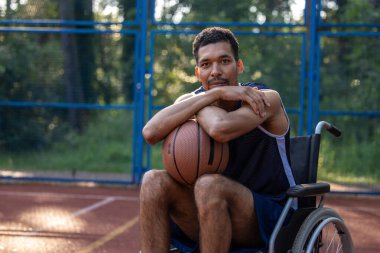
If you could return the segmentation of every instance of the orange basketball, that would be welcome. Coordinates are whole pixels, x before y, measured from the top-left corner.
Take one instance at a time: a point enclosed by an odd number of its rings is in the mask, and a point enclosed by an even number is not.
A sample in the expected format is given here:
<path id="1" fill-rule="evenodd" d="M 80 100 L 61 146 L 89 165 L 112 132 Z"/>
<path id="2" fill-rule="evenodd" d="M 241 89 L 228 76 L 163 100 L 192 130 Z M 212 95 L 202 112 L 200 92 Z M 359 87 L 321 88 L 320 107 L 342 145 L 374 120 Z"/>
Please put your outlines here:
<path id="1" fill-rule="evenodd" d="M 195 120 L 189 120 L 175 129 L 165 139 L 162 146 L 162 156 L 163 162 L 168 173 L 177 181 L 186 185 L 193 185 L 199 176 L 210 173 L 222 173 L 227 166 L 229 158 L 229 148 L 228 143 L 220 143 L 211 138 L 200 126 Z"/>

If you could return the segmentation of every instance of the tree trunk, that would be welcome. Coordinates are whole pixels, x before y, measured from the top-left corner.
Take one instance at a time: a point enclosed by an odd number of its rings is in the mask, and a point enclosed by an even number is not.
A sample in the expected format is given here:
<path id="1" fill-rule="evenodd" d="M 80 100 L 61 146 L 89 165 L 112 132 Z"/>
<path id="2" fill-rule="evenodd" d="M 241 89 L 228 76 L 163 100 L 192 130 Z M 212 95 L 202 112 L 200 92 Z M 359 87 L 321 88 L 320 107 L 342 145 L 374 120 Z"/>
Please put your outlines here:
<path id="1" fill-rule="evenodd" d="M 83 94 L 82 83 L 80 75 L 80 69 L 78 57 L 78 52 L 76 40 L 76 35 L 63 33 L 61 37 L 62 48 L 64 56 L 64 84 L 66 93 L 67 103 L 83 103 Z M 63 20 L 74 20 L 74 4 L 75 0 L 60 0 L 60 15 Z M 71 126 L 76 130 L 81 131 L 83 127 L 80 109 L 70 108 L 68 115 L 68 119 Z"/>
<path id="2" fill-rule="evenodd" d="M 7 0 L 6 2 L 5 13 L 5 19 L 10 19 L 11 17 L 11 9 L 10 4 L 11 6 L 11 0 Z"/>
<path id="3" fill-rule="evenodd" d="M 95 62 L 95 58 L 94 39 L 96 35 L 92 34 L 78 34 L 76 38 L 76 42 L 78 51 L 78 58 L 80 69 L 80 74 L 82 82 L 83 92 L 83 96 L 84 102 L 91 103 L 95 103 L 97 102 L 93 87 L 94 83 Z M 79 1 L 75 1 L 74 12 L 74 16 L 75 20 L 84 21 L 94 21 L 94 15 L 92 9 L 92 0 L 81 0 Z M 89 25 L 80 27 L 88 29 L 93 29 L 93 25 Z"/>
<path id="4" fill-rule="evenodd" d="M 133 102 L 134 86 L 134 68 L 135 64 L 137 64 L 134 60 L 135 49 L 134 46 L 134 39 L 130 35 L 124 34 L 122 40 L 123 45 L 122 60 L 121 58 L 122 64 L 122 73 L 123 89 L 125 94 L 125 98 L 127 102 Z M 119 0 L 123 11 L 123 17 L 124 21 L 130 21 L 134 19 L 136 14 L 136 9 L 134 1 L 126 0 Z M 128 29 L 128 27 L 123 27 L 123 29 Z"/>

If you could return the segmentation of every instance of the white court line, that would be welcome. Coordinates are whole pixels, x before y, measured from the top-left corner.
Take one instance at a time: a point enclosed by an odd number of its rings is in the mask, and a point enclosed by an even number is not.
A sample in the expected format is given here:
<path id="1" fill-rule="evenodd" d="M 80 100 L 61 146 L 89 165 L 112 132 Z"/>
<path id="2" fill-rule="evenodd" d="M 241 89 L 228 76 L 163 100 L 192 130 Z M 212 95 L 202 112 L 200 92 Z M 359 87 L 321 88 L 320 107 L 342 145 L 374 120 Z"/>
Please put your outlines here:
<path id="1" fill-rule="evenodd" d="M 40 196 L 56 198 L 57 197 L 69 198 L 90 199 L 102 199 L 110 197 L 111 196 L 104 195 L 84 194 L 74 194 L 58 193 L 54 193 L 34 192 L 26 192 L 6 191 L 1 191 L 1 188 L 0 191 L 0 195 L 13 196 L 37 196 L 42 197 Z M 134 201 L 138 201 L 140 197 L 120 196 L 112 196 L 115 200 Z"/>
<path id="2" fill-rule="evenodd" d="M 65 217 L 57 222 L 48 224 L 42 227 L 37 228 L 32 230 L 32 232 L 27 234 L 30 236 L 38 235 L 39 232 L 56 227 L 58 227 L 62 225 L 67 224 L 67 221 L 71 219 L 82 215 L 90 212 L 96 209 L 115 201 L 115 197 L 108 197 L 104 199 L 91 205 L 84 208 L 78 210 Z"/>
<path id="3" fill-rule="evenodd" d="M 78 217 L 82 215 L 90 212 L 96 209 L 115 201 L 115 198 L 111 197 L 102 200 L 84 208 L 78 210 L 65 217 L 58 222 L 48 224 L 42 227 L 36 228 L 37 229 L 32 229 L 28 235 L 29 236 L 37 235 L 38 233 L 47 229 L 50 228 L 58 227 L 58 226 L 66 224 L 68 220 L 74 218 L 74 217 Z M 1 246 L 0 249 L 1 251 Z"/>
<path id="4" fill-rule="evenodd" d="M 72 219 L 88 213 L 113 202 L 117 200 L 130 201 L 138 201 L 139 199 L 138 197 L 120 196 L 95 195 L 77 194 L 55 193 L 33 192 L 4 191 L 3 191 L 0 188 L 0 195 L 6 196 L 17 197 L 36 197 L 63 198 L 86 199 L 101 200 L 90 205 L 73 212 L 65 217 L 62 217 L 59 221 L 51 223 L 45 225 L 31 230 L 26 236 L 38 236 L 42 231 L 61 226 L 67 224 L 68 221 Z"/>
<path id="5" fill-rule="evenodd" d="M 87 207 L 81 209 L 71 214 L 69 218 L 73 217 L 77 217 L 81 215 L 92 211 L 104 205 L 108 205 L 107 204 L 112 202 L 116 199 L 113 197 L 107 197 L 107 198 L 94 204 Z"/>

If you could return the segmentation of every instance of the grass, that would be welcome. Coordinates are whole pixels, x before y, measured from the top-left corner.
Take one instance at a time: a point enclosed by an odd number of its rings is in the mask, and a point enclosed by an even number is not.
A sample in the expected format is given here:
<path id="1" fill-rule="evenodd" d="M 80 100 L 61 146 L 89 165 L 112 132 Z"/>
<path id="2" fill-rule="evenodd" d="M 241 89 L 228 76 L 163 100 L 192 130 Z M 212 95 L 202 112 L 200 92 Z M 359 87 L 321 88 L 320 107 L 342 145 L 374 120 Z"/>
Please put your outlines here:
<path id="1" fill-rule="evenodd" d="M 162 142 L 159 143 L 151 146 L 151 168 L 158 169 L 163 169 L 164 167 L 162 160 L 161 152 L 162 146 Z"/>
<path id="2" fill-rule="evenodd" d="M 377 164 L 377 158 L 379 155 L 380 145 L 380 141 L 376 140 L 371 142 L 359 142 L 347 139 L 338 140 L 331 138 L 323 138 L 320 151 L 319 164 L 318 179 L 324 181 L 352 184 L 357 184 L 380 185 L 380 168 Z M 163 167 L 161 156 L 161 144 L 152 146 L 151 151 L 151 167 L 153 168 L 162 169 Z"/>
<path id="3" fill-rule="evenodd" d="M 12 153 L 0 152 L 0 165 L 1 169 L 23 170 L 70 171 L 74 169 L 78 171 L 95 172 L 129 173 L 132 169 L 133 145 L 133 121 L 132 112 L 117 110 L 97 111 L 97 114 L 88 125 L 85 132 L 81 134 L 71 131 L 66 132 L 59 142 L 54 143 L 46 150 Z M 347 138 L 338 141 L 332 138 L 323 138 L 320 153 L 318 178 L 325 181 L 345 183 L 380 185 L 380 170 L 377 159 L 380 154 L 380 140 L 376 139 L 370 142 L 363 141 L 359 142 Z M 151 146 L 151 168 L 163 169 L 161 154 L 161 143 Z"/>
<path id="4" fill-rule="evenodd" d="M 380 140 L 376 139 L 370 142 L 366 141 L 358 142 L 350 139 L 344 140 L 340 143 L 335 142 L 331 140 L 324 139 L 322 140 L 319 160 L 319 164 L 318 179 L 334 182 L 360 184 L 364 183 L 367 184 L 380 185 L 380 169 L 377 158 L 379 157 L 380 144 Z"/>
<path id="5" fill-rule="evenodd" d="M 61 171 L 70 171 L 74 169 L 82 171 L 97 172 L 130 172 L 132 165 L 132 137 L 133 121 L 131 112 L 119 111 L 107 111 L 99 112 L 94 119 L 88 125 L 84 133 L 80 134 L 72 130 L 66 133 L 64 137 L 58 142 L 52 144 L 50 148 L 44 150 L 12 153 L 0 153 L 0 167 L 15 170 L 38 170 Z"/>

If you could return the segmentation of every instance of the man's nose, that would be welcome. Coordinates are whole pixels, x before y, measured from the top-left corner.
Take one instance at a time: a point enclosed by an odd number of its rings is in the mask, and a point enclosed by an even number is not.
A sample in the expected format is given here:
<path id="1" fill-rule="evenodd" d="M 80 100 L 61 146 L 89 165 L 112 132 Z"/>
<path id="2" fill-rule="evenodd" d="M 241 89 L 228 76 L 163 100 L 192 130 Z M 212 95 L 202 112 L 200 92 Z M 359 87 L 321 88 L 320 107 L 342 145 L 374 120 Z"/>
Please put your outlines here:
<path id="1" fill-rule="evenodd" d="M 220 64 L 215 63 L 213 65 L 212 63 L 211 75 L 214 76 L 220 76 L 222 73 L 221 69 L 219 65 Z"/>

